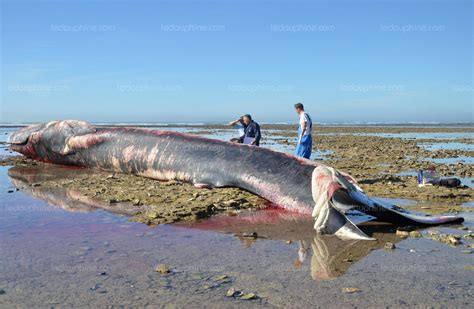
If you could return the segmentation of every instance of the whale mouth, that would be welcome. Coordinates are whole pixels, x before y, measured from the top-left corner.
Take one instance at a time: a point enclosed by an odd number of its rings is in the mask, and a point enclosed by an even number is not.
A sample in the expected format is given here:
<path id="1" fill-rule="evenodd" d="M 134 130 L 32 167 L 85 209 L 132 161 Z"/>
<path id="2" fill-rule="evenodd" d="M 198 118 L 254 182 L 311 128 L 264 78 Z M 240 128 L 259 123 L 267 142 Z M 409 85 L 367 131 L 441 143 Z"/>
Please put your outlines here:
<path id="1" fill-rule="evenodd" d="M 29 140 L 29 135 L 23 136 L 16 136 L 13 134 L 9 136 L 7 141 L 4 143 L 11 146 L 16 146 L 20 147 L 25 146 L 28 144 Z"/>
<path id="2" fill-rule="evenodd" d="M 29 141 L 29 137 L 26 137 L 25 139 L 18 141 L 12 141 L 8 140 L 7 142 L 4 143 L 6 144 L 14 146 L 25 146 L 27 145 Z"/>
<path id="3" fill-rule="evenodd" d="M 36 124 L 26 127 L 25 127 L 16 132 L 15 132 L 8 137 L 6 144 L 8 144 L 12 146 L 18 146 L 16 147 L 26 146 L 30 140 L 30 137 L 34 134 L 41 131 L 44 127 L 44 124 Z"/>

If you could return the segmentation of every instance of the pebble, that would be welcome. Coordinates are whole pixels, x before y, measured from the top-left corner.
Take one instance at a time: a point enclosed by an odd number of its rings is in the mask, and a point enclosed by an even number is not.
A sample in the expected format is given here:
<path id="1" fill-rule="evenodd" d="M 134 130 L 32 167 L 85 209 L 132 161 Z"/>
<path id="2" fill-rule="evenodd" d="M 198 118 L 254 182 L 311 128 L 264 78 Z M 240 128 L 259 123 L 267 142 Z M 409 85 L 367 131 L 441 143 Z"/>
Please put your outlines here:
<path id="1" fill-rule="evenodd" d="M 156 212 L 152 212 L 147 215 L 148 218 L 153 219 L 157 218 L 157 216 L 158 216 Z"/>
<path id="2" fill-rule="evenodd" d="M 468 239 L 474 239 L 474 233 L 467 233 L 469 234 L 465 234 L 463 237 L 463 238 Z"/>
<path id="3" fill-rule="evenodd" d="M 163 275 L 171 273 L 171 271 L 168 265 L 164 264 L 160 264 L 156 266 L 155 271 L 158 272 Z"/>
<path id="4" fill-rule="evenodd" d="M 391 242 L 387 242 L 384 247 L 386 249 L 392 250 L 396 248 L 395 244 L 394 244 Z"/>
<path id="5" fill-rule="evenodd" d="M 410 235 L 409 232 L 406 231 L 396 230 L 396 235 L 401 237 L 402 238 L 406 238 Z"/>
<path id="6" fill-rule="evenodd" d="M 457 237 L 453 235 L 448 235 L 447 238 L 447 242 L 454 245 L 458 245 L 460 242 L 459 237 Z"/>
<path id="7" fill-rule="evenodd" d="M 216 277 L 215 276 L 214 281 L 219 281 L 224 280 L 230 278 L 226 275 L 220 275 Z"/>
<path id="8" fill-rule="evenodd" d="M 0 295 L 2 295 L 6 294 L 6 291 L 4 289 L 0 289 Z"/>
<path id="9" fill-rule="evenodd" d="M 409 236 L 414 238 L 418 238 L 422 237 L 422 234 L 418 231 L 411 231 L 409 234 Z"/>
<path id="10" fill-rule="evenodd" d="M 244 233 L 243 232 L 242 237 L 254 238 L 257 238 L 258 236 L 259 235 L 255 232 L 250 232 L 252 233 Z"/>
<path id="11" fill-rule="evenodd" d="M 355 293 L 361 291 L 357 288 L 351 287 L 344 287 L 346 288 L 342 288 L 342 292 L 348 294 L 350 294 Z"/>
<path id="12" fill-rule="evenodd" d="M 245 300 L 249 300 L 256 299 L 257 297 L 257 295 L 253 293 L 245 293 L 247 294 L 243 294 L 241 297 L 241 299 Z"/>
<path id="13" fill-rule="evenodd" d="M 226 296 L 229 297 L 236 297 L 236 294 L 240 292 L 241 291 L 239 291 L 234 288 L 230 288 L 226 293 Z"/>

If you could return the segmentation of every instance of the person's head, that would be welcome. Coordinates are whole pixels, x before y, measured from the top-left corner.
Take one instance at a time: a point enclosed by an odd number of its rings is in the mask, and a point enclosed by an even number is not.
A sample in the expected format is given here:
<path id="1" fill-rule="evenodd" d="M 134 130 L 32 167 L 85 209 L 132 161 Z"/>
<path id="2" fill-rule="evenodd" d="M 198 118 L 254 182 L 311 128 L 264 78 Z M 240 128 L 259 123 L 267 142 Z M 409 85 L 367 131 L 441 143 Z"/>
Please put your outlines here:
<path id="1" fill-rule="evenodd" d="M 297 113 L 298 114 L 299 114 L 304 111 L 304 105 L 301 103 L 296 103 L 294 106 L 295 110 Z"/>
<path id="2" fill-rule="evenodd" d="M 243 117 L 243 121 L 245 125 L 247 125 L 251 123 L 252 119 L 251 115 L 247 114 L 246 113 Z"/>

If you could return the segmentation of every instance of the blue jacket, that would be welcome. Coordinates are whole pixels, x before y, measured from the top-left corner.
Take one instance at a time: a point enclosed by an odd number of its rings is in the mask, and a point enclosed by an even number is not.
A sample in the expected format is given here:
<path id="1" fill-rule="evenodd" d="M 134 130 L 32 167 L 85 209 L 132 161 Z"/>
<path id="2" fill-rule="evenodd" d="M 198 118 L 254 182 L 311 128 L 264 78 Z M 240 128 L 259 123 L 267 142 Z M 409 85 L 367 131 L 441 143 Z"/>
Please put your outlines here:
<path id="1" fill-rule="evenodd" d="M 255 138 L 256 140 L 256 146 L 259 146 L 259 144 L 261 137 L 261 133 L 259 124 L 253 121 L 251 121 L 251 123 L 245 127 L 245 133 L 243 137 L 243 138 L 247 137 L 250 138 Z"/>

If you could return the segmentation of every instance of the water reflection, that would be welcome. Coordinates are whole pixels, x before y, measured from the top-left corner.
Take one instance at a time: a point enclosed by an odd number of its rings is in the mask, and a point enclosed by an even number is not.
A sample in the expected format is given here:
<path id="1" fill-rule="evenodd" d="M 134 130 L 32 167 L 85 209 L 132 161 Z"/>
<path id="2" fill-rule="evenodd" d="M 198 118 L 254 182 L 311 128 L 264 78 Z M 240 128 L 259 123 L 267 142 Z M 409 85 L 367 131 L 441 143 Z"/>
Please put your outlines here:
<path id="1" fill-rule="evenodd" d="M 128 215 L 133 215 L 139 212 L 139 210 L 126 204 L 116 203 L 113 205 L 85 195 L 77 190 L 60 187 L 44 187 L 40 185 L 41 182 L 67 178 L 77 178 L 86 177 L 95 172 L 91 170 L 71 167 L 51 165 L 26 167 L 19 166 L 13 167 L 8 170 L 8 175 L 11 183 L 18 189 L 31 196 L 45 201 L 50 205 L 71 212 L 89 212 L 98 209 L 102 209 L 112 213 Z"/>
<path id="2" fill-rule="evenodd" d="M 350 267 L 368 255 L 374 250 L 383 248 L 386 242 L 395 243 L 401 240 L 391 232 L 392 227 L 368 222 L 362 225 L 365 232 L 374 235 L 377 241 L 345 241 L 333 236 L 327 236 L 315 235 L 312 218 L 305 215 L 288 212 L 273 208 L 256 211 L 251 211 L 235 216 L 227 216 L 221 215 L 197 222 L 176 224 L 176 226 L 189 229 L 197 229 L 232 234 L 242 241 L 245 247 L 251 247 L 253 243 L 262 239 L 283 240 L 295 249 L 294 260 L 291 261 L 293 267 L 297 269 L 309 264 L 311 277 L 315 280 L 326 280 L 336 278 L 346 273 Z M 91 196 L 87 196 L 76 190 L 59 187 L 41 186 L 40 182 L 61 178 L 87 177 L 93 171 L 82 169 L 58 166 L 39 166 L 37 167 L 13 167 L 8 170 L 8 175 L 11 182 L 16 188 L 33 197 L 46 201 L 49 205 L 63 209 L 70 212 L 86 212 L 101 209 L 118 214 L 133 215 L 140 211 L 138 207 L 125 204 L 115 203 L 111 205 Z M 295 247 L 292 242 L 298 243 Z"/>
<path id="3" fill-rule="evenodd" d="M 398 243 L 401 239 L 393 233 L 393 227 L 388 225 L 384 226 L 379 223 L 368 222 L 361 225 L 364 231 L 373 235 L 378 239 L 374 241 L 342 240 L 335 236 L 321 235 L 315 235 L 312 218 L 299 214 L 286 212 L 279 209 L 268 208 L 231 217 L 227 216 L 216 216 L 201 222 L 177 224 L 189 228 L 195 228 L 233 234 L 241 240 L 246 247 L 250 247 L 254 242 L 263 239 L 283 240 L 290 243 L 296 240 L 297 244 L 293 266 L 297 269 L 309 262 L 311 275 L 314 280 L 323 280 L 334 279 L 346 273 L 350 267 L 362 259 L 374 250 L 383 248 L 387 242 Z"/>

